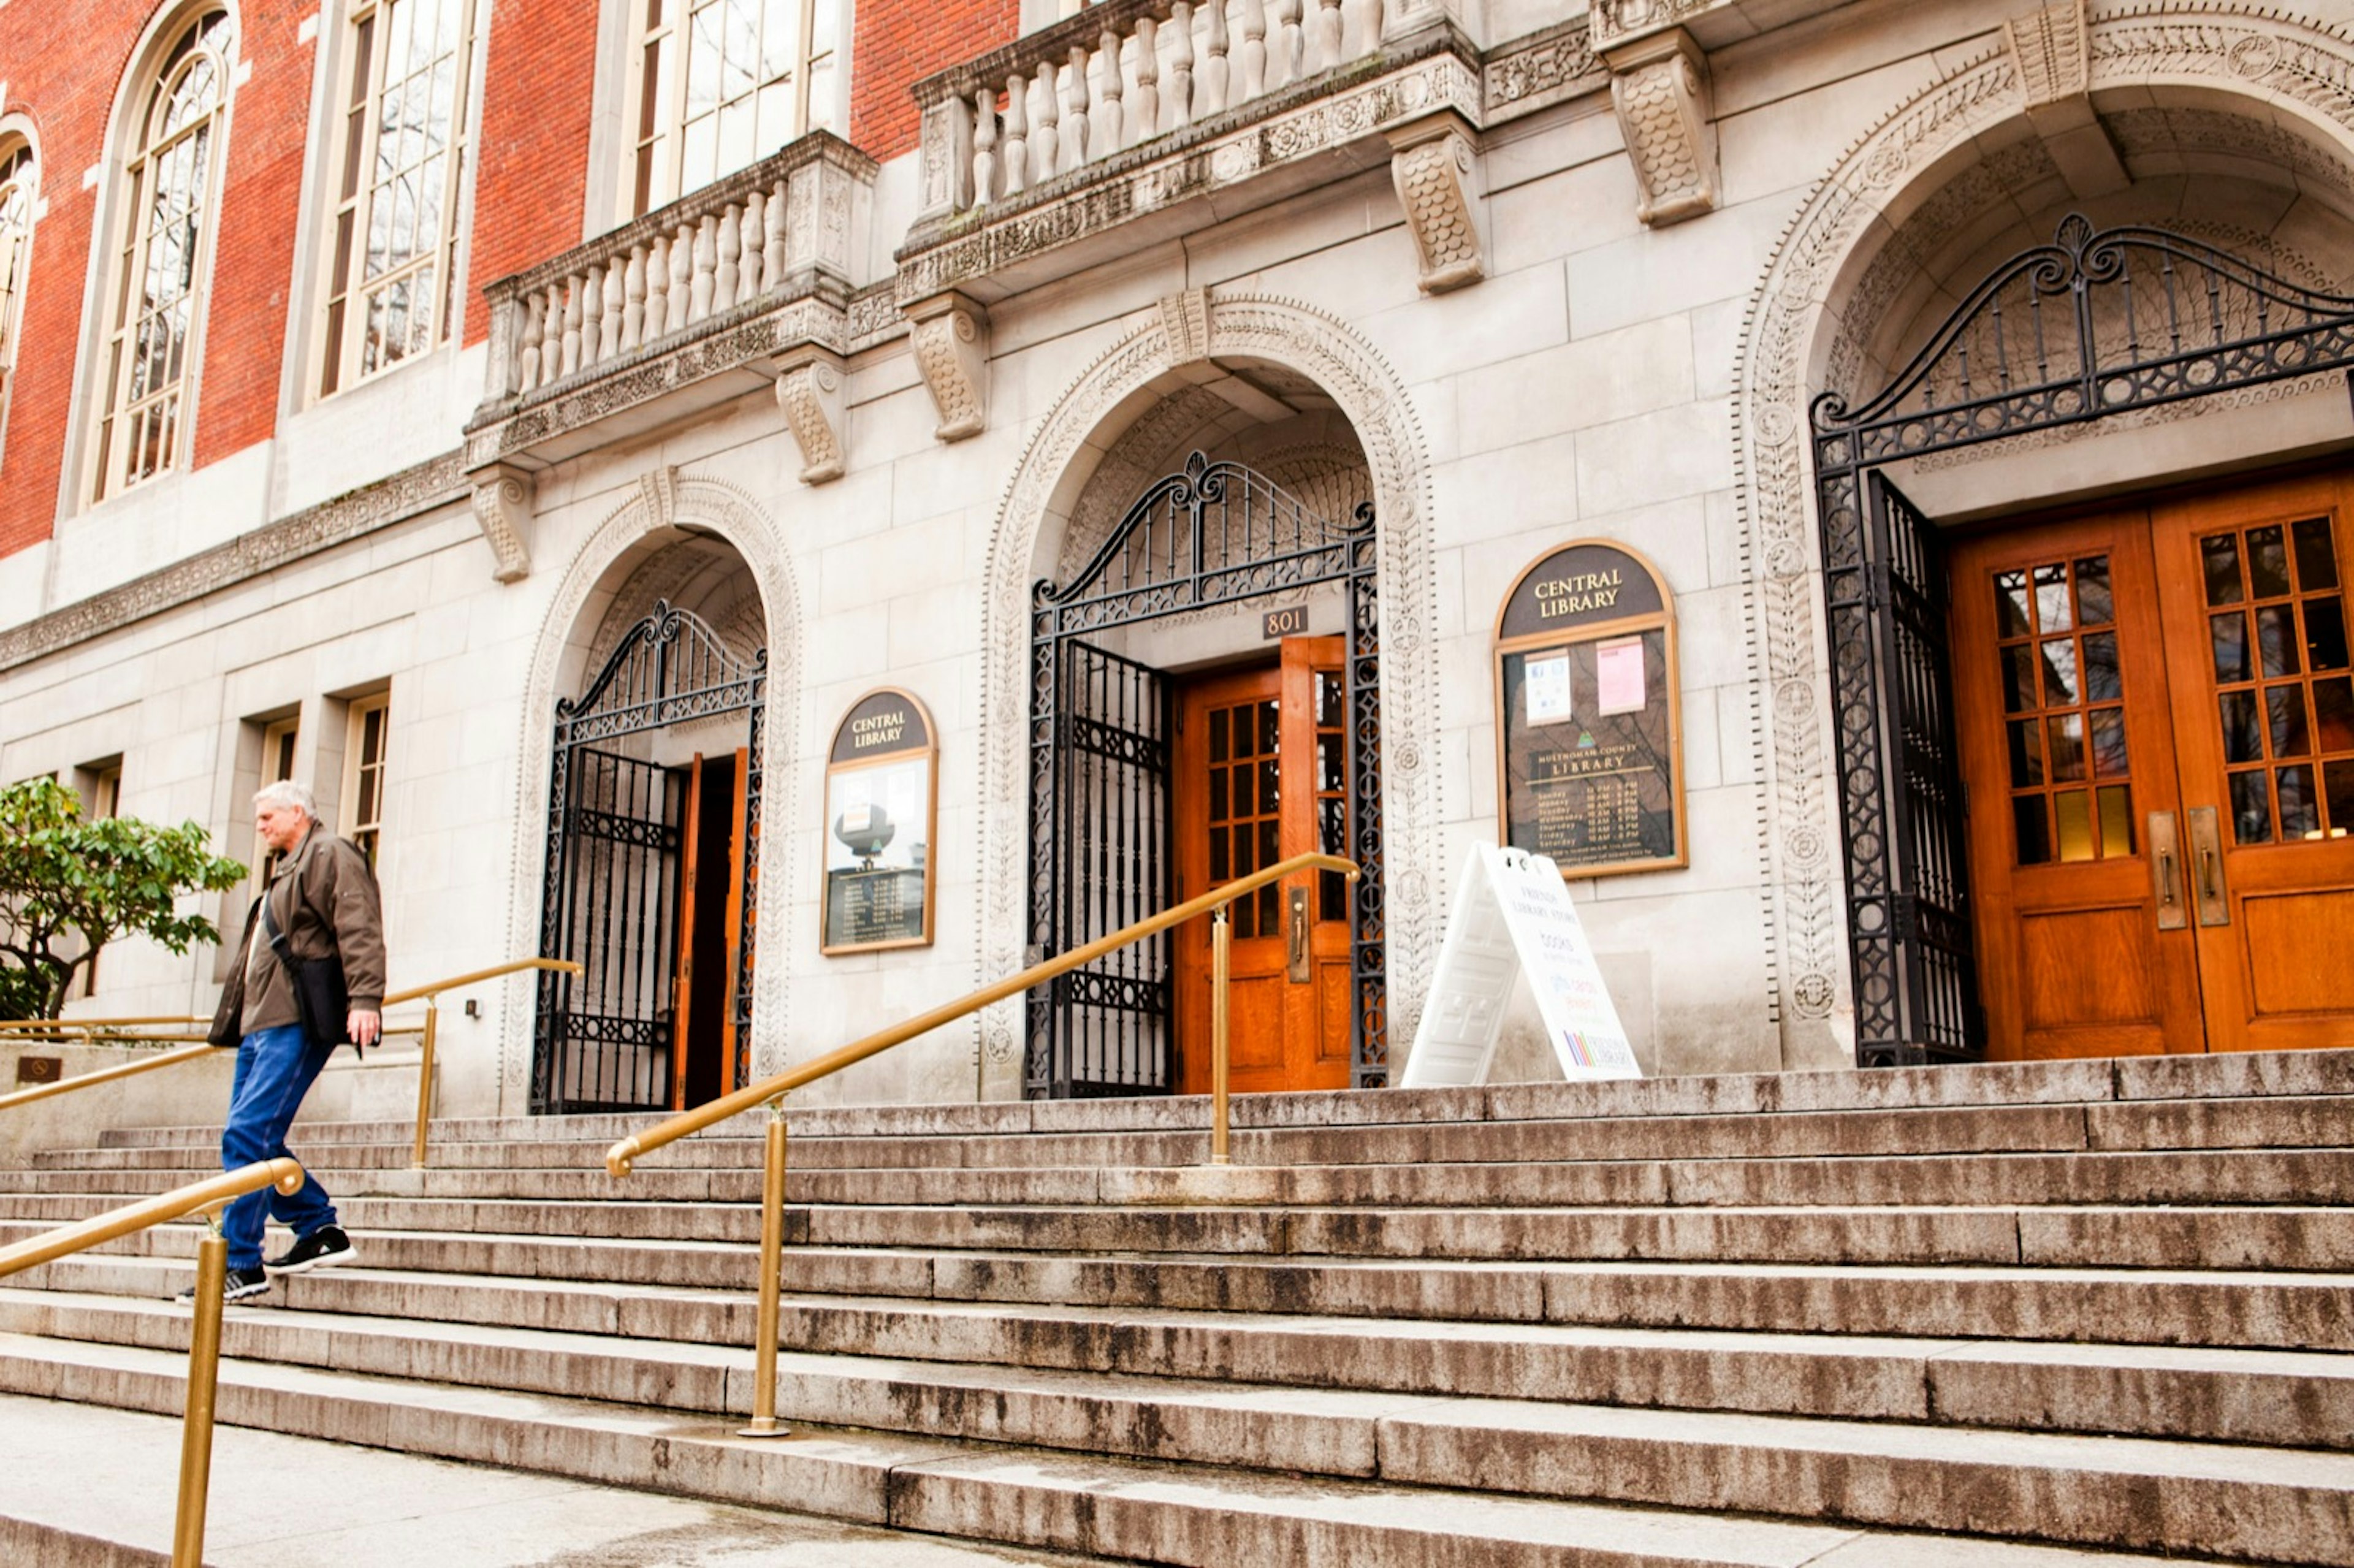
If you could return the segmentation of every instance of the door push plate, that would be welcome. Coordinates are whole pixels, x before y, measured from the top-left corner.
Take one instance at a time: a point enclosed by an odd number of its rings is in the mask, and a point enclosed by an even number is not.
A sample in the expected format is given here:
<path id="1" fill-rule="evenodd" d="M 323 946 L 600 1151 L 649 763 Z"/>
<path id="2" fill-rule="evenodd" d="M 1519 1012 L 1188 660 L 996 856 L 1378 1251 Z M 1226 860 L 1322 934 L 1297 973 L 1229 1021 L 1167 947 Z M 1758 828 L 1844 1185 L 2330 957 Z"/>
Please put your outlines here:
<path id="1" fill-rule="evenodd" d="M 2199 924 L 2201 927 L 2219 927 L 2230 925 L 2229 899 L 2223 879 L 2222 855 L 2217 810 L 2211 807 L 2196 807 L 2187 812 L 2190 852 L 2190 875 Z"/>
<path id="2" fill-rule="evenodd" d="M 1288 979 L 1291 984 L 1307 984 L 1312 980 L 1310 958 L 1308 894 L 1305 888 L 1292 887 L 1287 892 Z"/>
<path id="3" fill-rule="evenodd" d="M 2152 865 L 2157 905 L 2156 927 L 2161 931 L 2183 930 L 2190 926 L 2190 908 L 2187 899 L 2177 817 L 2172 811 L 2150 812 L 2147 821 L 2147 842 Z"/>

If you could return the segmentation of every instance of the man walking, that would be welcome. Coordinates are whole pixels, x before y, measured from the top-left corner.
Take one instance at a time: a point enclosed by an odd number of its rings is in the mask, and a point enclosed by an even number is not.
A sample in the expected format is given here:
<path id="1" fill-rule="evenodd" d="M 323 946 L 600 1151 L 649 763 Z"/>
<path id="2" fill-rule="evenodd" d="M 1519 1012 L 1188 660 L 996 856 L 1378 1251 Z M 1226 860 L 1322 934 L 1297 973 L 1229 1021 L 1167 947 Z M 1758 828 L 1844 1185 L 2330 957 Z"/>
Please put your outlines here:
<path id="1" fill-rule="evenodd" d="M 221 1144 L 224 1170 L 289 1155 L 284 1138 L 302 1101 L 335 1046 L 346 1042 L 362 1050 L 380 1038 L 385 954 L 378 888 L 365 856 L 351 842 L 320 831 L 314 800 L 304 786 L 283 780 L 266 787 L 254 797 L 258 839 L 282 859 L 249 915 L 240 963 L 228 980 L 211 1031 L 215 1043 L 237 1042 L 232 1097 Z M 355 1253 L 326 1192 L 313 1176 L 291 1198 L 268 1186 L 229 1202 L 222 1222 L 228 1247 L 225 1300 L 237 1301 L 267 1293 L 270 1272 L 292 1273 L 350 1261 Z M 295 970 L 303 965 L 338 962 L 348 1003 L 341 1017 L 304 1019 Z M 297 1238 L 285 1253 L 263 1265 L 261 1246 L 266 1216 L 276 1216 Z"/>

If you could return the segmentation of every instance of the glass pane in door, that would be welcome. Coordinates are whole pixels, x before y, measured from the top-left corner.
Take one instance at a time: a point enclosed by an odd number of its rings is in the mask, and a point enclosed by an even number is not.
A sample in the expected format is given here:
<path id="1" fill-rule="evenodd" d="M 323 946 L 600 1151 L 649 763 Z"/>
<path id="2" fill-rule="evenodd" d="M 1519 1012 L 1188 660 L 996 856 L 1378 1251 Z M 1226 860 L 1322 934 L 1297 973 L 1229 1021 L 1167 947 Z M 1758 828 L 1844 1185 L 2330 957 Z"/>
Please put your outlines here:
<path id="1" fill-rule="evenodd" d="M 2211 605 L 2248 606 L 2210 616 L 2214 708 L 2226 764 L 2234 842 L 2242 846 L 2342 837 L 2354 828 L 2354 688 L 2349 683 L 2344 603 L 2331 519 L 2319 516 L 2205 535 L 2199 542 Z"/>
<path id="2" fill-rule="evenodd" d="M 2109 558 L 2097 555 L 2003 572 L 1994 578 L 1999 679 L 2007 721 L 2015 858 L 2022 865 L 2130 856 L 2136 852 L 2130 762 L 2124 715 L 2124 688 Z M 2218 564 L 2210 559 L 2210 582 L 2215 582 Z M 2217 630 L 2220 661 L 2224 632 Z"/>

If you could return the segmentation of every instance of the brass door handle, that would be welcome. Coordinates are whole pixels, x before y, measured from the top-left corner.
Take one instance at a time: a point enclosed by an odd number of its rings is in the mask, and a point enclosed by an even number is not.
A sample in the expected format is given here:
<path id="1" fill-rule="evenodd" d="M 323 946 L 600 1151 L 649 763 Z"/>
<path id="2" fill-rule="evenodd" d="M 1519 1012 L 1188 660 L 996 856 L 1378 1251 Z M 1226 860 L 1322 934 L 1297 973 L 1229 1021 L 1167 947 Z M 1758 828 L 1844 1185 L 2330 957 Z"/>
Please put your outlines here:
<path id="1" fill-rule="evenodd" d="M 2152 855 L 2157 904 L 2156 925 L 2159 931 L 2181 930 L 2190 925 L 2190 912 L 2184 899 L 2179 850 L 2179 827 L 2175 812 L 2153 811 L 2147 817 L 2147 841 Z"/>
<path id="2" fill-rule="evenodd" d="M 1287 930 L 1288 981 L 1294 984 L 1305 984 L 1310 980 L 1309 941 L 1308 894 L 1305 888 L 1293 887 L 1287 891 L 1288 911 Z"/>
<path id="3" fill-rule="evenodd" d="M 2193 808 L 2188 812 L 2190 836 L 2198 858 L 2199 881 L 2196 892 L 2198 920 L 2200 927 L 2226 927 L 2231 922 L 2228 891 L 2222 880 L 2218 811 L 2212 807 Z"/>

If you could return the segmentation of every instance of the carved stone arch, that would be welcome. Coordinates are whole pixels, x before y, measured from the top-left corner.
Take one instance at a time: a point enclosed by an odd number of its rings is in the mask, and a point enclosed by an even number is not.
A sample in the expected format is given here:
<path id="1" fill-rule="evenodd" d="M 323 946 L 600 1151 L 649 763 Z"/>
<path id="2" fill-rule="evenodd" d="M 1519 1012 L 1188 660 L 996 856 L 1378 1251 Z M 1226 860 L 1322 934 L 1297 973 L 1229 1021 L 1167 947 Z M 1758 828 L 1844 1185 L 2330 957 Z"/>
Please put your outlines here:
<path id="1" fill-rule="evenodd" d="M 1377 518 L 1384 655 L 1381 694 L 1386 736 L 1384 779 L 1390 1039 L 1410 1041 L 1437 947 L 1440 802 L 1432 742 L 1437 728 L 1437 589 L 1426 452 L 1403 383 L 1378 353 L 1339 320 L 1299 302 L 1259 295 L 1211 296 L 1208 307 L 1207 355 L 1269 364 L 1305 377 L 1335 403 L 1363 450 Z M 981 742 L 983 757 L 979 980 L 995 979 L 1020 968 L 1023 957 L 1029 837 L 1025 738 L 1030 703 L 1026 663 L 1031 583 L 1052 565 L 1039 552 L 1059 546 L 1092 477 L 1119 437 L 1163 401 L 1155 381 L 1202 353 L 1180 348 L 1157 311 L 1132 318 L 1132 330 L 1081 373 L 1032 435 L 1002 499 L 989 552 L 985 583 Z M 981 1031 L 988 1080 L 1007 1088 L 1017 1081 L 1022 1050 L 1021 1007 L 1013 1002 L 985 1014 Z"/>
<path id="2" fill-rule="evenodd" d="M 622 587 L 688 524 L 732 546 L 748 567 L 767 638 L 768 676 L 760 754 L 765 796 L 762 818 L 773 827 L 760 837 L 758 924 L 777 934 L 755 971 L 753 1073 L 765 1075 L 785 1066 L 787 991 L 781 934 L 790 931 L 790 891 L 802 869 L 796 857 L 798 738 L 803 728 L 799 658 L 802 620 L 794 575 L 778 527 L 749 493 L 726 482 L 663 471 L 658 482 L 642 483 L 599 522 L 556 577 L 531 660 L 517 749 L 519 802 L 512 855 L 508 952 L 535 952 L 541 909 L 541 867 L 550 778 L 549 737 L 557 704 L 594 670 L 586 628 L 602 623 Z M 531 976 L 510 979 L 500 1044 L 500 1084 L 503 1105 L 525 1094 L 532 1054 Z"/>
<path id="3" fill-rule="evenodd" d="M 1838 811 L 1840 784 L 1828 768 L 1828 651 L 1805 412 L 1839 349 L 1842 313 L 1869 267 L 1901 221 L 2001 141 L 1990 133 L 2027 111 L 2012 58 L 1999 39 L 1955 64 L 1855 143 L 1807 196 L 1777 244 L 1753 298 L 1737 359 L 1734 401 L 1736 493 L 1743 515 L 1762 864 L 1774 1006 L 1782 1028 L 1786 1066 L 1841 1065 L 1853 1060 L 1842 1017 L 1850 1009 Z M 2266 10 L 2184 0 L 2102 7 L 2092 16 L 2088 69 L 2092 98 L 2157 86 L 2214 103 L 2244 102 L 2251 120 L 2294 126 L 2301 143 L 2354 169 L 2354 41 L 2330 28 Z"/>

